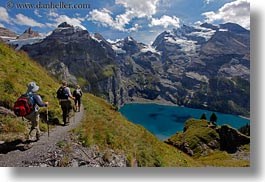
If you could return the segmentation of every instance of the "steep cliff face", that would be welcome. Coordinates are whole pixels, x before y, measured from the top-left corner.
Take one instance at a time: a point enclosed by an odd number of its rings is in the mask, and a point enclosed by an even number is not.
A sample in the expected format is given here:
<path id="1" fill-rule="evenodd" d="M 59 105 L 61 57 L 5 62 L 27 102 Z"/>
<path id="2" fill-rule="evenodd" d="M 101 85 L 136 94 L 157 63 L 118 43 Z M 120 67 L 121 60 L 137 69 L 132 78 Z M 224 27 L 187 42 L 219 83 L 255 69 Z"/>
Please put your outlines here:
<path id="1" fill-rule="evenodd" d="M 67 80 L 72 84 L 80 83 L 85 90 L 101 96 L 110 102 L 116 104 L 120 104 L 119 92 L 120 90 L 120 74 L 114 58 L 114 53 L 109 44 L 101 37 L 99 35 L 95 36 L 91 36 L 89 32 L 78 27 L 74 27 L 66 23 L 62 23 L 58 28 L 53 31 L 51 35 L 48 36 L 40 42 L 35 44 L 23 46 L 23 50 L 29 53 L 29 56 L 38 61 L 43 66 L 59 79 Z"/>
<path id="2" fill-rule="evenodd" d="M 221 150 L 224 150 L 229 152 L 230 153 L 235 153 L 240 146 L 242 145 L 249 144 L 250 142 L 250 137 L 247 136 L 241 133 L 237 130 L 228 125 L 224 125 L 216 131 L 219 133 L 220 138 L 220 142 Z"/>
<path id="3" fill-rule="evenodd" d="M 159 35 L 151 46 L 139 43 L 130 37 L 115 43 L 111 43 L 107 41 L 99 34 L 91 34 L 86 30 L 63 23 L 48 36 L 40 42 L 30 45 L 26 45 L 22 47 L 33 58 L 48 69 L 51 73 L 60 79 L 65 79 L 74 84 L 79 82 L 85 90 L 101 96 L 110 102 L 117 105 L 141 99 L 155 100 L 161 102 L 166 102 L 198 108 L 209 109 L 223 112 L 243 115 L 248 116 L 250 104 L 249 94 L 250 68 L 250 56 L 249 31 L 243 28 L 238 25 L 229 23 L 217 26 L 209 24 L 204 24 L 198 27 L 191 27 L 184 25 L 178 29 L 163 32 Z"/>

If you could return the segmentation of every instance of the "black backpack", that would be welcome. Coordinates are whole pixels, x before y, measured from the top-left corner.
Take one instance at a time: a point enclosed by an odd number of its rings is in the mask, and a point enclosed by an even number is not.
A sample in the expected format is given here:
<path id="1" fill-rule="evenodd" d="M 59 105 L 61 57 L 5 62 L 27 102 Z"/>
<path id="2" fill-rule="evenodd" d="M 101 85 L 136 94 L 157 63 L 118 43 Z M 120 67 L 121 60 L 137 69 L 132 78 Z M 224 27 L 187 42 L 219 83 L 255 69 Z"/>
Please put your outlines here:
<path id="1" fill-rule="evenodd" d="M 34 99 L 32 94 L 24 94 L 20 96 L 14 104 L 13 110 L 16 116 L 21 116 L 23 117 L 28 115 L 33 111 Z"/>
<path id="2" fill-rule="evenodd" d="M 65 87 L 61 86 L 57 91 L 57 98 L 60 99 L 68 99 L 68 95 L 65 89 Z"/>
<path id="3" fill-rule="evenodd" d="M 73 97 L 80 98 L 81 98 L 82 94 L 81 90 L 80 89 L 76 89 L 73 94 L 75 96 Z"/>

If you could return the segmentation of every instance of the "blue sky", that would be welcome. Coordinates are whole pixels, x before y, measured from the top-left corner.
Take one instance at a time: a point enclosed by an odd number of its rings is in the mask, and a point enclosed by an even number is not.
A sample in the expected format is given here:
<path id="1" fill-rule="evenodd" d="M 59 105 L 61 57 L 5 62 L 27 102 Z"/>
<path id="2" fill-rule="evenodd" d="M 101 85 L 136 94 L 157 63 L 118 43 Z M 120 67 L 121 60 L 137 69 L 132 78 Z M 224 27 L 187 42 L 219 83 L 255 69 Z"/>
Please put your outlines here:
<path id="1" fill-rule="evenodd" d="M 129 36 L 131 36 L 140 42 L 150 44 L 155 38 L 159 34 L 165 30 L 177 28 L 183 24 L 190 25 L 194 25 L 206 22 L 216 24 L 228 22 L 232 22 L 237 23 L 250 30 L 250 0 L 78 0 L 53 0 L 49 1 L 41 0 L 22 0 L 18 1 L 14 0 L 0 1 L 0 26 L 8 28 L 18 33 L 22 33 L 26 28 L 31 27 L 36 31 L 43 33 L 48 33 L 57 27 L 61 22 L 66 21 L 73 25 L 82 27 L 92 33 L 100 33 L 107 39 L 114 41 Z M 28 8 L 18 8 L 26 5 L 24 4 L 27 3 Z M 70 9 L 68 5 L 72 7 Z"/>

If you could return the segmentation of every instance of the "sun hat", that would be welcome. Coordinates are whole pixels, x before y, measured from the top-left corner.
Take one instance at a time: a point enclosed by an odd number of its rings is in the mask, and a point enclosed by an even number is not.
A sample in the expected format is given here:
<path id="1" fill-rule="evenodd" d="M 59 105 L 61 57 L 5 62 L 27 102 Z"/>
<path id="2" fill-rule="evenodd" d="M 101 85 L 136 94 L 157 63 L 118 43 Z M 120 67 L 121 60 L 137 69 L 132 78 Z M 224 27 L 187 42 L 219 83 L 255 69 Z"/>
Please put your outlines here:
<path id="1" fill-rule="evenodd" d="M 35 92 L 39 90 L 39 86 L 37 86 L 35 82 L 32 82 L 28 83 L 28 92 Z"/>

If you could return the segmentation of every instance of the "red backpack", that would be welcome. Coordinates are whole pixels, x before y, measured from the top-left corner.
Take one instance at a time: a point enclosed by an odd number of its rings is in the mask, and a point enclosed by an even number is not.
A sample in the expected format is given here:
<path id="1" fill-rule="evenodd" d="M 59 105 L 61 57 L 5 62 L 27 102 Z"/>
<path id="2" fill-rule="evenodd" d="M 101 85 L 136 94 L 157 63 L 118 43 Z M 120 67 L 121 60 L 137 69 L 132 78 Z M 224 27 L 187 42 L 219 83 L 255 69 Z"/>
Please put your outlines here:
<path id="1" fill-rule="evenodd" d="M 20 96 L 17 100 L 14 105 L 13 110 L 16 116 L 21 116 L 23 117 L 28 115 L 33 111 L 34 99 L 32 94 L 24 94 Z"/>

